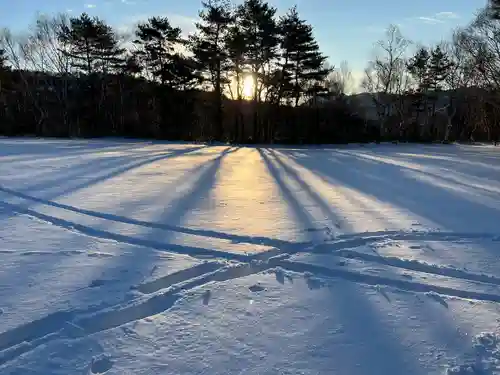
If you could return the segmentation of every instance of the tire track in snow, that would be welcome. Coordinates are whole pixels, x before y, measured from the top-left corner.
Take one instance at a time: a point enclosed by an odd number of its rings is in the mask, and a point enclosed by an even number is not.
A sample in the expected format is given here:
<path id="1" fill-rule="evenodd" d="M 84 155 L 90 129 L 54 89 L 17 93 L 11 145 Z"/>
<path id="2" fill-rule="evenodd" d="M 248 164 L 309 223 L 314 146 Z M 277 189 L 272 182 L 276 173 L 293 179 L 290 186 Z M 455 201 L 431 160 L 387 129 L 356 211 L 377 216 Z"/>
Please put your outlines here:
<path id="1" fill-rule="evenodd" d="M 195 256 L 212 256 L 230 260 L 245 261 L 250 259 L 265 260 L 280 254 L 292 254 L 303 252 L 323 253 L 359 247 L 383 240 L 430 241 L 455 241 L 468 239 L 500 241 L 500 234 L 469 232 L 419 231 L 413 230 L 409 231 L 393 230 L 355 233 L 337 235 L 333 241 L 329 240 L 323 243 L 307 242 L 291 242 L 272 238 L 244 236 L 215 231 L 209 231 L 173 226 L 166 224 L 143 221 L 79 208 L 31 196 L 0 186 L 0 191 L 27 200 L 88 216 L 139 226 L 194 235 L 259 245 L 271 246 L 276 249 L 252 255 L 243 255 L 220 251 L 201 248 L 161 243 L 102 230 L 92 227 L 38 212 L 22 205 L 0 201 L 0 209 L 4 208 L 33 217 L 64 229 L 80 233 L 95 238 L 152 248 L 158 250 Z"/>
<path id="2" fill-rule="evenodd" d="M 137 288 L 149 291 L 153 291 L 152 295 L 135 299 L 125 304 L 118 304 L 99 311 L 91 310 L 59 311 L 37 320 L 28 323 L 7 331 L 0 334 L 0 367 L 22 355 L 35 349 L 39 346 L 57 340 L 77 339 L 93 334 L 111 329 L 167 311 L 187 292 L 196 288 L 204 286 L 212 282 L 224 282 L 248 276 L 269 270 L 272 266 L 267 263 L 261 262 L 241 263 L 223 266 L 223 263 L 212 262 L 192 267 L 155 281 L 140 284 Z M 157 288 L 163 292 L 159 293 L 153 293 Z M 162 290 L 162 286 L 167 288 Z"/>
<path id="3" fill-rule="evenodd" d="M 378 232 L 371 232 L 352 234 L 339 235 L 336 240 L 314 245 L 308 248 L 311 252 L 320 253 L 359 247 L 383 240 L 400 241 L 416 241 L 420 240 L 427 241 L 441 241 L 448 242 L 462 240 L 483 240 L 500 241 L 500 234 L 469 232 L 455 232 L 433 231 L 382 231 Z"/>
<path id="4" fill-rule="evenodd" d="M 186 292 L 198 287 L 204 286 L 212 282 L 223 282 L 245 277 L 265 271 L 271 268 L 271 265 L 262 263 L 244 263 L 234 266 L 228 266 L 218 270 L 204 274 L 179 284 L 174 285 L 164 292 L 157 294 L 138 303 L 116 308 L 111 308 L 83 318 L 74 320 L 75 325 L 82 328 L 84 335 L 87 335 L 111 329 L 128 323 L 155 315 L 165 311 L 172 307 L 176 301 L 182 297 L 182 292 Z"/>
<path id="5" fill-rule="evenodd" d="M 161 223 L 152 222 L 91 210 L 77 207 L 28 195 L 0 185 L 0 192 L 1 192 L 29 201 L 82 215 L 124 224 L 133 225 L 153 229 L 176 232 L 191 235 L 198 236 L 251 244 L 277 247 L 296 246 L 304 246 L 311 245 L 311 242 L 295 243 L 282 240 L 256 236 L 257 237 L 226 233 L 218 231 L 201 229 L 195 229 Z M 0 202 L 0 204 L 7 203 L 8 202 Z M 21 204 L 17 206 L 22 208 Z"/>
<path id="6" fill-rule="evenodd" d="M 337 235 L 334 240 L 319 244 L 310 241 L 306 242 L 292 242 L 273 238 L 248 236 L 233 234 L 210 230 L 204 230 L 168 225 L 169 224 L 151 222 L 80 208 L 28 195 L 0 185 L 0 192 L 12 195 L 22 199 L 83 215 L 121 223 L 149 228 L 182 233 L 197 236 L 208 237 L 237 242 L 275 247 L 276 251 L 271 251 L 269 256 L 265 253 L 249 256 L 253 259 L 267 259 L 272 256 L 284 253 L 295 253 L 302 252 L 306 249 L 313 252 L 325 252 L 358 247 L 382 240 L 402 240 L 453 241 L 467 239 L 489 239 L 495 241 L 500 241 L 500 235 L 491 233 L 465 232 L 460 233 L 454 232 L 432 231 L 405 231 L 397 230 L 366 232 Z M 141 240 L 104 231 L 100 231 L 96 229 L 35 211 L 17 204 L 0 201 L 0 208 L 5 208 L 32 216 L 67 229 L 80 232 L 89 236 L 129 243 L 132 240 L 141 241 Z M 154 247 L 147 244 L 154 241 L 146 241 L 146 244 L 141 246 Z M 193 249 L 195 254 L 199 251 L 204 249 Z M 125 241 L 120 241 L 120 236 Z M 241 261 L 245 259 L 235 259 Z"/>
<path id="7" fill-rule="evenodd" d="M 369 245 L 383 240 L 396 241 L 422 241 L 447 242 L 465 240 L 483 240 L 500 241 L 500 235 L 492 233 L 464 232 L 422 231 L 407 231 L 396 230 L 392 231 L 387 231 L 365 232 L 338 235 L 334 240 L 329 240 L 322 243 L 297 243 L 287 247 L 283 247 L 270 250 L 250 256 L 252 259 L 266 261 L 273 257 L 285 254 L 312 253 L 325 254 L 348 250 Z"/>
<path id="8" fill-rule="evenodd" d="M 201 256 L 207 256 L 220 258 L 229 260 L 242 261 L 246 261 L 249 257 L 243 254 L 230 253 L 226 251 L 221 251 L 190 246 L 183 246 L 175 244 L 163 243 L 151 240 L 147 240 L 125 235 L 107 231 L 100 229 L 77 223 L 38 212 L 34 210 L 17 205 L 5 202 L 0 202 L 0 207 L 4 207 L 8 208 L 12 211 L 42 220 L 52 225 L 98 239 L 114 241 L 120 243 L 145 247 L 151 248 L 160 251 L 189 255 L 194 257 Z"/>
<path id="9" fill-rule="evenodd" d="M 422 232 L 383 231 L 338 235 L 336 240 L 319 244 L 307 243 L 283 243 L 280 248 L 252 256 L 228 253 L 229 252 L 160 243 L 108 232 L 41 213 L 15 204 L 0 202 L 1 207 L 34 217 L 65 229 L 92 237 L 194 256 L 206 255 L 231 261 L 240 261 L 238 265 L 226 266 L 221 262 L 208 262 L 139 285 L 135 288 L 148 296 L 136 299 L 127 304 L 116 305 L 104 310 L 60 311 L 0 334 L 0 366 L 42 344 L 55 340 L 76 338 L 85 336 L 110 329 L 169 310 L 186 292 L 213 282 L 224 282 L 266 271 L 279 266 L 286 270 L 302 273 L 308 272 L 321 276 L 342 279 L 368 285 L 384 285 L 403 290 L 421 293 L 437 293 L 446 296 L 500 303 L 500 295 L 464 290 L 406 280 L 398 280 L 378 275 L 367 274 L 340 268 L 328 268 L 285 259 L 290 255 L 302 252 L 319 253 L 331 253 L 338 256 L 356 256 L 369 262 L 380 263 L 414 271 L 500 285 L 500 279 L 491 276 L 471 274 L 465 271 L 390 257 L 378 257 L 368 254 L 359 253 L 351 249 L 382 240 L 399 240 L 452 241 L 466 239 L 486 239 L 498 241 L 500 237 L 496 234 L 486 233 Z"/>
<path id="10" fill-rule="evenodd" d="M 210 273 L 222 268 L 225 264 L 217 262 L 206 262 L 192 267 L 175 272 L 148 282 L 145 282 L 133 288 L 144 294 L 151 294 L 163 289 L 167 289 L 173 285 L 180 284 L 189 280 L 194 279 L 204 274 Z"/>
<path id="11" fill-rule="evenodd" d="M 491 302 L 500 303 L 500 295 L 482 292 L 473 291 L 422 283 L 414 281 L 400 280 L 382 276 L 358 272 L 353 270 L 349 270 L 336 267 L 326 267 L 287 260 L 272 260 L 271 263 L 274 267 L 279 267 L 293 272 L 304 273 L 308 272 L 314 274 L 334 278 L 338 278 L 363 284 L 375 286 L 382 285 L 392 287 L 403 290 L 421 293 L 429 293 L 433 292 L 439 294 L 450 297 L 456 297 L 466 299 Z"/>
<path id="12" fill-rule="evenodd" d="M 461 269 L 422 262 L 417 260 L 412 260 L 395 257 L 374 255 L 372 254 L 363 253 L 353 250 L 345 249 L 332 254 L 335 256 L 339 256 L 345 258 L 352 258 L 379 264 L 386 265 L 411 271 L 419 272 L 453 278 L 497 285 L 500 285 L 500 278 L 490 275 L 472 273 Z"/>
<path id="13" fill-rule="evenodd" d="M 419 293 L 437 293 L 445 296 L 500 303 L 500 295 L 464 290 L 412 281 L 400 280 L 338 268 L 331 268 L 288 260 L 286 253 L 263 261 L 247 262 L 224 266 L 222 262 L 207 262 L 139 285 L 135 288 L 149 296 L 133 300 L 126 304 L 119 304 L 100 311 L 60 311 L 0 334 L 0 366 L 41 345 L 55 340 L 76 339 L 111 329 L 167 311 L 186 293 L 198 287 L 202 287 L 212 282 L 225 282 L 278 268 L 299 273 L 311 273 L 317 276 L 342 279 L 362 284 L 375 286 L 382 285 Z"/>

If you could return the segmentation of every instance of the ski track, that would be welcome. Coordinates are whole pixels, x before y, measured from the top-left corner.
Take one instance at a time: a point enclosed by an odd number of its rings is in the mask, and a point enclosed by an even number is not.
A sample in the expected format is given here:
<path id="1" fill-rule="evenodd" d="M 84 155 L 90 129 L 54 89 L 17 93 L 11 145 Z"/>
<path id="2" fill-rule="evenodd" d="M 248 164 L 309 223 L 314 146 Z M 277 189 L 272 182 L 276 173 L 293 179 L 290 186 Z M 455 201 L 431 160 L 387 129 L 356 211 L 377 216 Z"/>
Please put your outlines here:
<path id="1" fill-rule="evenodd" d="M 4 332 L 0 334 L 0 366 L 50 341 L 76 339 L 114 328 L 167 311 L 186 293 L 214 282 L 224 282 L 264 272 L 283 270 L 303 274 L 311 274 L 328 278 L 338 278 L 366 285 L 392 287 L 399 290 L 426 294 L 430 295 L 500 303 L 500 295 L 423 283 L 412 280 L 402 280 L 350 270 L 340 266 L 325 267 L 291 260 L 292 255 L 302 253 L 326 253 L 339 258 L 356 258 L 364 261 L 432 275 L 436 275 L 500 286 L 500 278 L 489 275 L 472 273 L 465 270 L 394 257 L 374 255 L 360 252 L 354 249 L 382 240 L 403 240 L 440 241 L 447 242 L 467 239 L 500 241 L 500 235 L 489 233 L 467 233 L 419 231 L 381 231 L 339 235 L 333 240 L 322 243 L 304 242 L 290 242 L 271 238 L 243 236 L 208 230 L 199 230 L 144 221 L 79 208 L 34 197 L 0 186 L 0 192 L 40 204 L 88 216 L 132 225 L 251 244 L 272 246 L 273 250 L 253 255 L 249 255 L 157 242 L 114 233 L 42 213 L 19 204 L 0 202 L 0 208 L 32 217 L 62 228 L 95 238 L 146 247 L 155 250 L 214 259 L 183 270 L 130 287 L 141 294 L 131 301 L 102 309 L 98 307 L 90 307 L 84 310 L 60 311 Z M 33 251 L 21 255 L 33 255 Z"/>
<path id="2" fill-rule="evenodd" d="M 182 297 L 182 293 L 208 284 L 212 282 L 223 282 L 256 274 L 270 269 L 272 265 L 261 262 L 252 262 L 215 268 L 213 263 L 209 263 L 191 268 L 171 275 L 172 279 L 177 281 L 177 284 L 169 284 L 168 277 L 158 281 L 159 283 L 164 282 L 165 290 L 146 298 L 138 298 L 124 305 L 118 304 L 99 311 L 92 309 L 81 311 L 60 311 L 0 334 L 0 366 L 30 351 L 43 344 L 56 340 L 75 339 L 114 328 L 167 311 Z M 145 284 L 151 286 L 151 282 L 138 285 L 137 289 L 145 289 Z M 212 267 L 215 271 L 208 272 Z"/>
<path id="3" fill-rule="evenodd" d="M 125 304 L 118 304 L 102 310 L 91 308 L 81 311 L 60 311 L 0 334 L 0 366 L 42 345 L 54 340 L 76 339 L 114 328 L 167 311 L 187 292 L 214 282 L 224 282 L 264 272 L 284 270 L 302 274 L 310 274 L 331 278 L 338 278 L 366 285 L 393 287 L 400 290 L 449 297 L 454 297 L 479 301 L 500 302 L 500 295 L 464 290 L 405 280 L 398 280 L 387 277 L 362 273 L 337 267 L 326 267 L 288 260 L 291 254 L 283 253 L 277 255 L 269 256 L 267 260 L 256 260 L 249 256 L 246 262 L 230 264 L 226 261 L 214 262 L 207 262 L 131 287 L 147 297 L 139 297 Z M 402 260 L 398 258 L 384 258 L 383 263 L 415 271 L 442 275 L 494 284 L 498 285 L 499 280 L 491 276 L 470 274 L 460 270 L 456 270 Z M 344 254 L 334 254 L 341 257 L 352 255 L 368 261 L 375 261 L 375 257 L 350 251 Z M 374 241 L 380 238 L 370 236 Z"/>

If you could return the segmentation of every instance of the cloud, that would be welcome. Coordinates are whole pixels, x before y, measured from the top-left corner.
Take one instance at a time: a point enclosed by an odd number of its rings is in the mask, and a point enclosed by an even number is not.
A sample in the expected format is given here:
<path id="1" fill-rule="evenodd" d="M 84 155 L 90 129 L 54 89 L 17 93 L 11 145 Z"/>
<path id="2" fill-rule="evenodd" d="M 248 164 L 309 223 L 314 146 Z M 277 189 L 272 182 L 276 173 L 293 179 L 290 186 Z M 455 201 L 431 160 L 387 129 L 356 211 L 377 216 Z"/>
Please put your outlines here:
<path id="1" fill-rule="evenodd" d="M 97 6 L 94 4 L 85 4 L 84 7 L 87 8 L 94 8 Z"/>
<path id="2" fill-rule="evenodd" d="M 124 41 L 124 47 L 126 48 L 133 49 L 132 45 L 132 41 L 134 38 L 134 33 L 138 24 L 142 22 L 147 22 L 147 19 L 154 15 L 140 14 L 124 18 L 120 23 L 112 25 Z M 195 23 L 197 20 L 193 18 L 177 14 L 156 14 L 153 16 L 162 17 L 167 17 L 174 27 L 180 27 L 182 30 L 183 37 L 187 37 L 196 31 Z M 177 46 L 178 51 L 184 54 L 188 54 L 188 50 L 183 46 Z"/>
<path id="3" fill-rule="evenodd" d="M 460 18 L 459 15 L 453 12 L 447 11 L 443 11 L 445 12 L 440 12 L 435 14 L 435 17 L 441 19 L 456 19 Z"/>
<path id="4" fill-rule="evenodd" d="M 163 17 L 167 17 L 173 26 L 182 28 L 184 37 L 194 33 L 196 30 L 195 24 L 197 20 L 193 18 L 177 14 L 160 14 L 154 16 Z M 117 25 L 114 25 L 117 30 L 124 33 L 129 32 L 133 32 L 139 22 L 146 22 L 148 18 L 152 17 L 152 15 L 143 14 L 141 15 L 136 15 L 123 19 L 121 23 Z"/>
<path id="5" fill-rule="evenodd" d="M 436 24 L 443 23 L 444 21 L 440 19 L 433 17 L 429 17 L 421 16 L 423 17 L 418 17 L 418 21 L 419 20 L 427 24 Z"/>
<path id="6" fill-rule="evenodd" d="M 442 24 L 449 20 L 452 20 L 460 18 L 459 17 L 456 13 L 449 11 L 445 11 L 441 12 L 438 12 L 431 16 L 425 16 L 417 17 L 416 19 L 427 24 Z"/>

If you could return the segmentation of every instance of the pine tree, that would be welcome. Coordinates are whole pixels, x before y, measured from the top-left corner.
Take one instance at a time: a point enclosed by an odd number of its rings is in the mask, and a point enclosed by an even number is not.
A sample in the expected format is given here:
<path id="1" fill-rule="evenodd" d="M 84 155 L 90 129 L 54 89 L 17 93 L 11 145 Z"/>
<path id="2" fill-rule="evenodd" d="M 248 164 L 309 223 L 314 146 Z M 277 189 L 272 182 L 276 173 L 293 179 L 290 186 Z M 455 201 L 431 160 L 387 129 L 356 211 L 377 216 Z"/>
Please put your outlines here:
<path id="1" fill-rule="evenodd" d="M 407 62 L 406 67 L 411 76 L 415 82 L 415 86 L 410 89 L 409 93 L 413 99 L 413 106 L 416 111 L 416 122 L 418 123 L 421 114 L 427 106 L 427 97 L 429 88 L 431 84 L 429 73 L 429 67 L 431 55 L 426 47 L 421 47 L 409 61 Z"/>
<path id="2" fill-rule="evenodd" d="M 226 50 L 229 62 L 229 68 L 234 77 L 233 76 L 236 93 L 232 93 L 233 99 L 242 100 L 243 92 L 243 82 L 245 71 L 245 53 L 247 50 L 246 38 L 238 25 L 231 25 L 225 39 L 225 50 Z"/>
<path id="3" fill-rule="evenodd" d="M 260 94 L 263 89 L 263 83 L 271 65 L 278 54 L 278 29 L 275 17 L 277 10 L 268 3 L 261 0 L 246 0 L 237 8 L 236 15 L 238 31 L 245 40 L 243 57 L 245 64 L 253 78 L 255 83 L 253 89 L 253 101 L 260 101 Z"/>
<path id="4" fill-rule="evenodd" d="M 70 56 L 72 67 L 78 71 L 84 72 L 88 75 L 99 72 L 115 71 L 124 61 L 123 55 L 125 50 L 120 47 L 116 36 L 112 28 L 96 17 L 91 18 L 88 14 L 84 13 L 78 17 L 70 19 L 70 25 L 62 27 L 59 38 L 62 43 L 69 45 L 69 51 L 64 52 Z"/>
<path id="5" fill-rule="evenodd" d="M 423 47 L 422 46 L 408 62 L 406 67 L 408 71 L 414 80 L 416 84 L 415 90 L 422 93 L 427 91 L 430 85 L 429 76 L 429 64 L 431 56 L 427 48 Z"/>
<path id="6" fill-rule="evenodd" d="M 181 36 L 182 30 L 177 27 L 173 27 L 167 17 L 152 17 L 145 23 L 139 24 L 136 33 L 137 39 L 133 41 L 137 48 L 136 57 L 146 72 L 150 74 L 150 78 L 157 80 L 164 86 L 177 89 L 189 87 L 195 84 L 197 80 L 195 72 L 195 66 L 192 60 L 182 55 L 179 51 L 180 47 L 186 43 Z"/>
<path id="7" fill-rule="evenodd" d="M 432 116 L 433 120 L 432 124 L 431 135 L 434 131 L 436 114 L 436 106 L 443 88 L 443 84 L 451 72 L 454 64 L 451 61 L 446 52 L 445 52 L 438 46 L 432 50 L 429 62 L 428 77 L 429 75 L 429 97 L 432 103 Z"/>
<path id="8" fill-rule="evenodd" d="M 451 61 L 447 53 L 442 50 L 439 45 L 432 51 L 429 62 L 429 82 L 430 88 L 434 91 L 438 91 L 442 90 L 442 85 L 449 75 L 454 65 Z"/>
<path id="9" fill-rule="evenodd" d="M 216 111 L 215 120 L 216 130 L 215 139 L 221 139 L 223 135 L 223 110 L 222 106 L 223 84 L 229 83 L 227 75 L 229 68 L 229 56 L 227 51 L 225 42 L 233 19 L 229 2 L 225 0 L 210 0 L 207 2 L 202 2 L 203 9 L 199 14 L 201 21 L 196 24 L 197 32 L 195 36 L 191 38 L 191 45 L 197 68 L 201 71 L 205 81 L 208 81 L 214 90 L 216 99 Z"/>
<path id="10" fill-rule="evenodd" d="M 281 48 L 282 52 L 281 59 L 283 63 L 281 76 L 282 83 L 294 101 L 295 106 L 298 106 L 300 100 L 305 94 L 317 92 L 321 88 L 321 84 L 331 72 L 333 70 L 326 67 L 325 64 L 327 57 L 322 54 L 313 34 L 313 27 L 300 18 L 296 7 L 292 7 L 288 12 L 280 21 Z"/>
<path id="11" fill-rule="evenodd" d="M 7 64 L 7 59 L 8 61 L 5 50 L 0 48 L 0 71 L 4 71 L 8 69 Z"/>
<path id="12" fill-rule="evenodd" d="M 494 19 L 500 19 L 500 0 L 489 0 L 489 7 L 491 11 L 491 17 Z"/>
<path id="13" fill-rule="evenodd" d="M 72 97 L 72 101 L 82 109 L 77 123 L 86 125 L 86 131 L 91 135 L 99 134 L 109 121 L 108 98 L 112 95 L 110 91 L 111 83 L 109 73 L 119 72 L 125 61 L 124 54 L 126 50 L 119 46 L 118 38 L 113 29 L 102 20 L 97 17 L 91 17 L 83 12 L 79 17 L 70 18 L 69 24 L 61 23 L 58 37 L 60 44 L 66 46 L 61 52 L 69 59 L 71 69 L 84 76 L 79 80 L 80 88 Z M 79 125 L 77 132 L 79 135 L 82 129 Z"/>

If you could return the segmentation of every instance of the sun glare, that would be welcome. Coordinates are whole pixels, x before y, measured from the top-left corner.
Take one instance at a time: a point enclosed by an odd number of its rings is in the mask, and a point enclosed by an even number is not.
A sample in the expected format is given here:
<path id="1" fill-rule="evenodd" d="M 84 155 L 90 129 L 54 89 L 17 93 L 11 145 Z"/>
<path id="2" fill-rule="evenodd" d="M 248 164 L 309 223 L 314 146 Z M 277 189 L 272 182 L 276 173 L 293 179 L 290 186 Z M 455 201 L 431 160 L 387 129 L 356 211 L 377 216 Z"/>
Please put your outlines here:
<path id="1" fill-rule="evenodd" d="M 254 79 L 252 75 L 247 75 L 244 80 L 243 82 L 242 93 L 244 98 L 246 99 L 250 99 L 253 97 L 253 93 L 255 85 Z"/>

